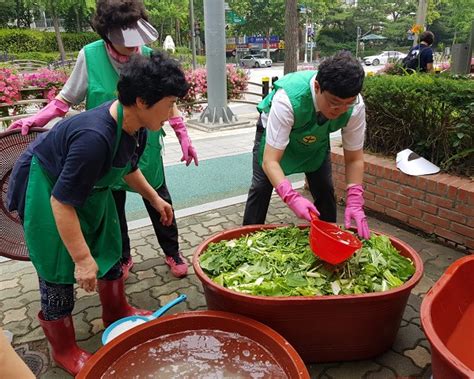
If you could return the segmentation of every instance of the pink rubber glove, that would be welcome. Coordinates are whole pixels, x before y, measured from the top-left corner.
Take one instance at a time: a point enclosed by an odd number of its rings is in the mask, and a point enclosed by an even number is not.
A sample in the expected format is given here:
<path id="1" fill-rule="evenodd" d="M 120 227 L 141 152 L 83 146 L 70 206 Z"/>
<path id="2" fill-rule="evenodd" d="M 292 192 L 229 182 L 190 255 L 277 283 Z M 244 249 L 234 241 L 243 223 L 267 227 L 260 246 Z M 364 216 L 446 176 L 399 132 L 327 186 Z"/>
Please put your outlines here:
<path id="1" fill-rule="evenodd" d="M 291 184 L 289 180 L 285 179 L 278 185 L 275 189 L 277 193 L 288 206 L 296 215 L 298 217 L 306 220 L 311 221 L 310 211 L 315 212 L 319 217 L 319 213 L 314 204 L 305 198 L 293 189 Z"/>
<path id="2" fill-rule="evenodd" d="M 364 202 L 363 195 L 364 191 L 362 185 L 358 184 L 352 186 L 347 189 L 346 203 L 345 216 L 345 227 L 350 228 L 352 219 L 354 219 L 357 227 L 357 232 L 359 236 L 366 239 L 370 238 L 370 233 L 367 221 L 365 214 L 363 210 Z"/>
<path id="3" fill-rule="evenodd" d="M 191 141 L 188 135 L 187 130 L 183 118 L 179 116 L 173 117 L 169 119 L 170 126 L 172 127 L 180 143 L 183 154 L 181 161 L 185 161 L 187 167 L 194 160 L 196 166 L 198 166 L 198 159 L 196 151 L 192 145 Z"/>
<path id="4" fill-rule="evenodd" d="M 32 127 L 42 127 L 55 117 L 63 117 L 67 112 L 70 108 L 68 104 L 58 99 L 54 99 L 37 113 L 35 115 L 18 120 L 13 123 L 7 130 L 11 130 L 21 128 L 21 135 L 27 135 L 29 131 Z"/>

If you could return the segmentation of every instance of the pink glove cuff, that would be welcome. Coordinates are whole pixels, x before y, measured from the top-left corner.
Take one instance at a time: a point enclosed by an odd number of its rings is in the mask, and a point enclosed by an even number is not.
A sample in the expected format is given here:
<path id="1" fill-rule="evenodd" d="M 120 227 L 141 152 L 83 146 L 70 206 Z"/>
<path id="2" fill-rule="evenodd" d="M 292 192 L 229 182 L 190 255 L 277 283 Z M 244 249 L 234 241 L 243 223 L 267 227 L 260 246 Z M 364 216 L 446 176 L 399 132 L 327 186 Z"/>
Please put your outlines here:
<path id="1" fill-rule="evenodd" d="M 185 127 L 184 120 L 181 116 L 175 116 L 177 117 L 172 117 L 168 120 L 171 127 L 176 131 L 176 129 L 180 129 L 184 127 Z"/>
<path id="2" fill-rule="evenodd" d="M 58 115 L 62 117 L 63 116 L 67 113 L 70 108 L 69 104 L 60 100 L 56 98 L 54 99 L 47 105 L 52 104 L 57 109 Z"/>
<path id="3" fill-rule="evenodd" d="M 41 127 L 45 125 L 51 120 L 56 117 L 62 117 L 66 114 L 69 109 L 69 105 L 58 99 L 53 99 L 47 106 L 40 111 L 34 116 L 32 118 L 32 126 Z"/>
<path id="4" fill-rule="evenodd" d="M 288 179 L 284 179 L 275 189 L 276 192 L 285 203 L 287 202 L 288 198 L 289 195 L 294 191 L 292 187 L 291 183 Z"/>
<path id="5" fill-rule="evenodd" d="M 365 214 L 363 208 L 364 204 L 364 200 L 363 196 L 364 190 L 362 185 L 358 184 L 347 188 L 346 206 L 345 213 L 345 227 L 350 229 L 352 218 L 355 222 L 357 227 L 357 231 L 360 236 L 366 239 L 370 238 L 370 232 Z"/>
<path id="6" fill-rule="evenodd" d="M 196 166 L 198 165 L 198 161 L 197 154 L 193 146 L 190 138 L 188 134 L 186 126 L 182 117 L 177 115 L 176 117 L 172 117 L 168 120 L 170 125 L 173 129 L 180 143 L 183 154 L 181 161 L 185 161 L 187 166 L 194 160 Z"/>
<path id="7" fill-rule="evenodd" d="M 362 207 L 364 204 L 364 197 L 363 199 L 364 190 L 361 184 L 357 184 L 347 188 L 347 193 L 346 200 L 347 206 L 358 206 Z"/>
<path id="8" fill-rule="evenodd" d="M 28 134 L 30 128 L 35 127 L 42 127 L 48 123 L 51 120 L 57 117 L 62 117 L 66 114 L 69 109 L 69 105 L 66 103 L 58 99 L 54 99 L 37 113 L 29 117 L 22 119 L 18 120 L 10 126 L 8 130 L 16 129 L 21 128 L 22 135 Z"/>

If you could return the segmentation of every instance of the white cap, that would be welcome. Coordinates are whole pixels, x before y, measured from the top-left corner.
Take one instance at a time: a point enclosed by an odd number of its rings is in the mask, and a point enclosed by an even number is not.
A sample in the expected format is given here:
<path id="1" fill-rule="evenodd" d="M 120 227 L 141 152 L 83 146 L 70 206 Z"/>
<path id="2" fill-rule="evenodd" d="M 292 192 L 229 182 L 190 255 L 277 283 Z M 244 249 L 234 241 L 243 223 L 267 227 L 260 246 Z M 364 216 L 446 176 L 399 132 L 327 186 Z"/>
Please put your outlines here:
<path id="1" fill-rule="evenodd" d="M 398 169 L 405 173 L 409 175 L 416 176 L 432 174 L 438 173 L 440 170 L 440 168 L 424 158 L 418 155 L 409 149 L 405 149 L 397 154 L 396 159 L 396 165 Z"/>
<path id="2" fill-rule="evenodd" d="M 149 23 L 143 19 L 139 19 L 136 23 L 128 28 L 124 29 L 120 28 L 115 28 L 111 30 L 107 35 L 107 37 L 111 43 L 119 46 L 130 47 L 136 47 L 145 45 L 154 41 L 158 38 L 158 33 L 156 29 Z"/>

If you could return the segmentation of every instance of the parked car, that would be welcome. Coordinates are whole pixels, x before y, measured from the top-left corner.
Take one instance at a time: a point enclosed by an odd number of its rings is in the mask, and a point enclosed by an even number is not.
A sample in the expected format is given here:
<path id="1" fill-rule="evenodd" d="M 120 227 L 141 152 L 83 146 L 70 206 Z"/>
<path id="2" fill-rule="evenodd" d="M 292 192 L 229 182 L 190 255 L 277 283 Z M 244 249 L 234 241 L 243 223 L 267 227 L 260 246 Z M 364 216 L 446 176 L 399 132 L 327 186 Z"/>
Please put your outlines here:
<path id="1" fill-rule="evenodd" d="M 406 54 L 396 51 L 383 51 L 383 52 L 377 55 L 372 56 L 368 56 L 363 59 L 365 64 L 368 65 L 373 65 L 375 66 L 381 64 L 385 64 L 390 61 L 394 61 L 401 60 L 406 56 Z"/>
<path id="2" fill-rule="evenodd" d="M 267 58 L 261 55 L 248 55 L 243 57 L 240 61 L 241 66 L 248 67 L 271 67 L 273 62 L 270 58 Z"/>

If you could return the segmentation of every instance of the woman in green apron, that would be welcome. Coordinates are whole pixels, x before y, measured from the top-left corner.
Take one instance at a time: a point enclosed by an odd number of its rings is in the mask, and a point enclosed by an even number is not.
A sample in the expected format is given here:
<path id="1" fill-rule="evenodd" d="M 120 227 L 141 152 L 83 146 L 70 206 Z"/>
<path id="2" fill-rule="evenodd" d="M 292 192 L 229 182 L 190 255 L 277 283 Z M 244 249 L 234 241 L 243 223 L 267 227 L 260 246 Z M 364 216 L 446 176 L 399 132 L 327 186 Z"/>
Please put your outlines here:
<path id="1" fill-rule="evenodd" d="M 16 163 L 12 173 L 7 195 L 9 210 L 17 210 L 23 222 L 26 241 L 31 259 L 39 275 L 41 299 L 40 323 L 52 348 L 52 354 L 57 364 L 75 376 L 91 354 L 77 347 L 71 315 L 74 306 L 73 283 L 88 292 L 98 289 L 102 307 L 102 318 L 105 326 L 123 317 L 151 312 L 129 306 L 125 296 L 121 264 L 121 242 L 119 222 L 111 187 L 123 178 L 128 185 L 147 199 L 160 215 L 160 221 L 165 225 L 170 225 L 173 218 L 172 206 L 162 199 L 146 180 L 138 167 L 138 161 L 146 143 L 147 131 L 157 132 L 161 129 L 178 97 L 184 97 L 188 88 L 184 74 L 176 62 L 160 54 L 148 56 L 136 55 L 123 67 L 118 84 L 118 101 L 108 102 L 98 107 L 62 121 L 34 141 Z"/>
<path id="2" fill-rule="evenodd" d="M 320 65 L 318 71 L 303 71 L 289 74 L 276 81 L 272 92 L 264 98 L 257 108 L 260 113 L 253 152 L 253 176 L 245 209 L 243 224 L 264 224 L 273 188 L 290 209 L 300 218 L 310 221 L 312 212 L 322 220 L 336 223 L 336 203 L 331 169 L 330 152 L 330 133 L 341 130 L 345 161 L 346 187 L 347 191 L 345 215 L 345 225 L 348 229 L 354 220 L 361 238 L 369 238 L 369 230 L 363 207 L 364 203 L 362 186 L 364 167 L 363 149 L 366 121 L 364 104 L 360 95 L 365 73 L 359 62 L 348 53 L 339 53 L 324 60 Z M 296 173 L 305 173 L 314 202 L 309 201 L 292 188 L 291 182 L 285 176 Z"/>
<path id="3" fill-rule="evenodd" d="M 157 39 L 158 33 L 147 21 L 146 11 L 141 1 L 114 0 L 114 1 L 98 0 L 94 21 L 94 28 L 102 39 L 86 45 L 79 53 L 73 72 L 58 96 L 36 115 L 16 121 L 10 128 L 20 128 L 25 135 L 31 127 L 42 127 L 55 117 L 62 117 L 72 104 L 78 104 L 86 99 L 86 109 L 91 109 L 117 97 L 116 88 L 119 75 L 123 64 L 129 60 L 132 54 L 150 55 L 151 49 L 145 46 Z M 166 256 L 165 260 L 174 276 L 181 277 L 187 275 L 187 264 L 179 251 L 178 230 L 175 217 L 170 225 L 163 225 L 160 221 L 160 216 L 149 202 L 142 198 L 151 220 L 160 245 Z M 139 164 L 141 171 L 160 197 L 172 204 L 171 198 L 166 185 L 162 155 L 164 130 L 149 133 L 146 148 Z M 125 279 L 133 263 L 130 253 L 130 243 L 125 212 L 126 191 L 133 190 L 124 181 L 119 181 L 114 189 L 114 198 L 119 216 L 122 242 L 122 261 Z M 170 113 L 169 122 L 179 140 L 183 154 L 182 160 L 187 166 L 193 161 L 198 164 L 197 154 L 191 143 L 183 120 L 175 104 Z"/>

